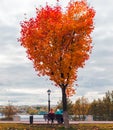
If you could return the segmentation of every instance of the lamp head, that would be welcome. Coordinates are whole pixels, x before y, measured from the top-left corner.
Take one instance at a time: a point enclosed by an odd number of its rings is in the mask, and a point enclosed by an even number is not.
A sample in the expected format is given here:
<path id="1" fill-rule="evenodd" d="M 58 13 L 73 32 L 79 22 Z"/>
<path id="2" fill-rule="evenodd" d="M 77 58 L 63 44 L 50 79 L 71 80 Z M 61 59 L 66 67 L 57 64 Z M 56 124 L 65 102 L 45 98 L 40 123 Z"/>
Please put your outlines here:
<path id="1" fill-rule="evenodd" d="M 48 90 L 47 91 L 48 95 L 50 95 L 51 91 L 50 89 Z"/>

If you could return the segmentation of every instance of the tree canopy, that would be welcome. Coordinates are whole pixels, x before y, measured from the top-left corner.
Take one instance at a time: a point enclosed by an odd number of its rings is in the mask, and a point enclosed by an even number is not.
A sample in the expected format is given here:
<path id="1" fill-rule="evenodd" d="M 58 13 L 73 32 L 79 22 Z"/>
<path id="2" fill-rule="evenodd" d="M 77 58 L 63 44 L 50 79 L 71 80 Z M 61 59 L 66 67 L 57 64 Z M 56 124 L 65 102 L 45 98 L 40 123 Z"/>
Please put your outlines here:
<path id="1" fill-rule="evenodd" d="M 21 23 L 21 36 L 19 40 L 21 43 L 21 45 L 25 47 L 28 55 L 28 59 L 32 60 L 34 67 L 40 77 L 45 75 L 49 76 L 50 80 L 54 81 L 57 86 L 62 87 L 60 88 L 65 87 L 66 93 L 69 96 L 73 95 L 75 91 L 74 92 L 73 85 L 74 81 L 77 80 L 77 71 L 79 67 L 84 67 L 85 61 L 88 60 L 92 47 L 92 39 L 90 35 L 93 29 L 94 29 L 93 20 L 95 13 L 94 9 L 88 6 L 86 0 L 83 0 L 79 1 L 70 1 L 64 12 L 59 4 L 55 5 L 57 6 L 52 7 L 47 4 L 45 7 L 42 7 L 38 9 L 36 9 L 36 16 L 35 18 L 31 18 L 22 22 Z"/>

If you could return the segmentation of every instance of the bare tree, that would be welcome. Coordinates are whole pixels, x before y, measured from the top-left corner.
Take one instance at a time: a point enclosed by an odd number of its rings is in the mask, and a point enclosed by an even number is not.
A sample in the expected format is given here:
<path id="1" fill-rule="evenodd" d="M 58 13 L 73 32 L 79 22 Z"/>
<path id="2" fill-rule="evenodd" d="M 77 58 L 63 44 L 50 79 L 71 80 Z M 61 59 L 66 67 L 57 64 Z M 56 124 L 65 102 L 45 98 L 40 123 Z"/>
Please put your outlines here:
<path id="1" fill-rule="evenodd" d="M 3 110 L 3 113 L 5 116 L 7 120 L 12 120 L 14 115 L 17 113 L 17 108 L 12 105 L 10 103 L 6 106 L 5 107 Z"/>

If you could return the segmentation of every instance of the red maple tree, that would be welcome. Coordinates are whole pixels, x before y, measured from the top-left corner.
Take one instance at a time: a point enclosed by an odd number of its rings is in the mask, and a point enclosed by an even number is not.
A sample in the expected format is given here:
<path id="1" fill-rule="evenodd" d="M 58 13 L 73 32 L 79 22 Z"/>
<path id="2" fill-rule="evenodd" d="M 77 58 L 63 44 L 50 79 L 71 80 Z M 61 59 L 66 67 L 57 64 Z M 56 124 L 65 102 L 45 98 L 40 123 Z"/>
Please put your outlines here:
<path id="1" fill-rule="evenodd" d="M 39 9 L 36 9 L 36 17 L 22 22 L 21 25 L 21 36 L 19 40 L 21 43 L 21 45 L 25 47 L 28 55 L 28 58 L 33 62 L 35 70 L 36 70 L 39 76 L 43 76 L 45 75 L 49 76 L 50 80 L 54 81 L 56 85 L 60 87 L 62 91 L 62 95 L 63 109 L 64 113 L 67 112 L 67 96 L 73 95 L 75 92 L 73 85 L 74 81 L 77 80 L 77 72 L 78 68 L 83 67 L 84 67 L 86 59 L 87 61 L 88 59 L 92 49 L 92 39 L 90 35 L 94 28 L 93 17 L 94 19 L 95 13 L 95 12 L 93 8 L 88 6 L 86 0 L 82 0 L 80 1 L 70 1 L 64 12 L 61 7 L 61 6 L 57 4 L 56 6 L 52 7 L 48 5 Z"/>

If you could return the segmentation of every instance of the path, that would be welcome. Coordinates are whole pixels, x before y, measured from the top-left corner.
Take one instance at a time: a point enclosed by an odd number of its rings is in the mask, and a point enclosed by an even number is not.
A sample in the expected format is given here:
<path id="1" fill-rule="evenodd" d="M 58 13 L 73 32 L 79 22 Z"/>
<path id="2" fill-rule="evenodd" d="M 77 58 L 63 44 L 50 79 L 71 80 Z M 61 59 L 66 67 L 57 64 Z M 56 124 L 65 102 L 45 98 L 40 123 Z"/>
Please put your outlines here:
<path id="1" fill-rule="evenodd" d="M 85 123 L 90 124 L 96 124 L 94 123 L 103 124 L 113 124 L 113 121 L 70 121 L 70 124 L 81 124 L 79 123 L 83 124 L 87 124 Z M 29 124 L 29 121 L 0 121 L 0 123 L 16 123 Z M 37 122 L 39 121 L 34 121 L 33 124 L 48 124 L 48 123 L 44 121 L 41 121 Z M 56 120 L 54 123 L 55 124 L 57 124 Z"/>

